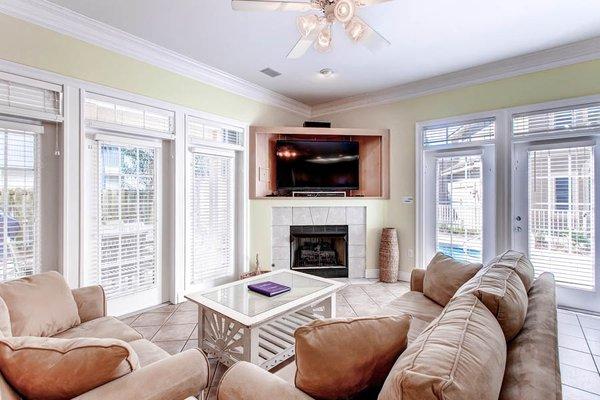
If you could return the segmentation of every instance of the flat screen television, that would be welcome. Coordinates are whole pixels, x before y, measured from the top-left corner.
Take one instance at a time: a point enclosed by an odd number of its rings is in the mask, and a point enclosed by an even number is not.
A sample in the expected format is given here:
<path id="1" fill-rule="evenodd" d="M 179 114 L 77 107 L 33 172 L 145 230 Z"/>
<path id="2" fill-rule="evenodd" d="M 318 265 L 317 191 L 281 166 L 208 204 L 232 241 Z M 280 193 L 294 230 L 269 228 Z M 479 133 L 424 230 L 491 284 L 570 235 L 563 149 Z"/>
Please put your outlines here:
<path id="1" fill-rule="evenodd" d="M 359 143 L 351 141 L 316 141 L 294 140 L 277 140 L 276 145 L 276 185 L 278 190 L 354 190 L 359 189 Z"/>

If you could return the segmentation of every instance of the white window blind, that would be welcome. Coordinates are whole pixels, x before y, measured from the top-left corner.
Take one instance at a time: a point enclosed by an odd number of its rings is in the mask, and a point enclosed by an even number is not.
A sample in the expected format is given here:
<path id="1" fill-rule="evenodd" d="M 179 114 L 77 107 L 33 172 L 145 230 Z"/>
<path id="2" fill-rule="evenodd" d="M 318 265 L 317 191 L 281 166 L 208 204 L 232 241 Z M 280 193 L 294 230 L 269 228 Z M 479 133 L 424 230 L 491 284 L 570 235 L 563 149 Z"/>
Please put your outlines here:
<path id="1" fill-rule="evenodd" d="M 423 131 L 423 146 L 431 146 L 452 144 L 461 143 L 490 140 L 495 138 L 496 124 L 495 118 L 488 118 L 478 120 L 456 123 L 426 127 Z"/>
<path id="2" fill-rule="evenodd" d="M 537 274 L 547 271 L 552 272 L 559 283 L 590 289 L 594 289 L 595 251 L 595 232 L 594 165 L 593 146 L 578 147 L 530 151 L 528 155 L 529 173 L 529 225 L 528 236 L 529 256 L 536 269 Z"/>
<path id="3" fill-rule="evenodd" d="M 16 116 L 31 117 L 36 119 L 57 121 L 62 114 L 62 87 L 44 82 L 26 78 L 0 73 L 0 112 L 6 114 Z"/>
<path id="4" fill-rule="evenodd" d="M 188 208 L 188 259 L 186 271 L 186 285 L 195 285 L 233 275 L 234 267 L 234 231 L 235 201 L 234 152 L 192 152 L 192 159 Z"/>
<path id="5" fill-rule="evenodd" d="M 442 157 L 437 159 L 436 176 L 436 250 L 463 261 L 482 262 L 482 188 L 482 155 L 463 155 L 458 156 Z"/>
<path id="6" fill-rule="evenodd" d="M 136 103 L 91 93 L 87 93 L 85 101 L 85 116 L 88 126 L 121 130 L 124 128 L 132 128 L 166 134 L 174 134 L 175 130 L 175 113 L 172 111 L 165 110 Z"/>
<path id="7" fill-rule="evenodd" d="M 239 146 L 243 146 L 244 142 L 243 134 L 244 130 L 241 128 L 216 123 L 203 119 L 192 116 L 187 116 L 186 120 L 187 122 L 186 130 L 190 137 L 206 141 Z"/>
<path id="8" fill-rule="evenodd" d="M 157 148 L 125 144 L 119 142 L 97 141 L 88 140 L 93 168 L 91 176 L 96 179 L 89 194 L 95 206 L 88 217 L 93 223 L 88 251 L 90 258 L 86 276 L 86 284 L 97 283 L 103 286 L 109 298 L 140 292 L 154 287 L 157 282 L 158 245 L 157 240 Z"/>
<path id="9" fill-rule="evenodd" d="M 600 103 L 589 104 L 569 107 L 538 111 L 527 113 L 517 114 L 513 116 L 513 135 L 518 136 L 536 134 L 583 130 L 596 127 L 600 127 Z"/>
<path id="10" fill-rule="evenodd" d="M 39 196 L 40 192 L 38 134 L 31 131 L 7 128 L 0 121 L 0 202 L 2 206 L 0 213 L 0 280 L 8 280 L 30 275 L 39 272 L 40 268 L 39 251 Z"/>

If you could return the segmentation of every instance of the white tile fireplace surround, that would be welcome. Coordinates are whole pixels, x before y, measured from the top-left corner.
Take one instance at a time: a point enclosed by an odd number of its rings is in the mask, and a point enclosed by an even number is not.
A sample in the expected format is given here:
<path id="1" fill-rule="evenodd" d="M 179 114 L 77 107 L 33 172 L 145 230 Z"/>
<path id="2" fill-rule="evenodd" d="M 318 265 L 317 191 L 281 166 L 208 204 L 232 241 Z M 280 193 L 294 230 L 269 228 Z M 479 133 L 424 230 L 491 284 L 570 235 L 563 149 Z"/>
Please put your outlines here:
<path id="1" fill-rule="evenodd" d="M 295 225 L 348 225 L 348 273 L 350 278 L 365 278 L 366 260 L 366 207 L 357 206 L 353 207 L 320 207 L 273 207 L 271 228 L 272 232 L 271 240 L 272 254 L 271 258 L 275 269 L 290 269 L 290 226 Z"/>

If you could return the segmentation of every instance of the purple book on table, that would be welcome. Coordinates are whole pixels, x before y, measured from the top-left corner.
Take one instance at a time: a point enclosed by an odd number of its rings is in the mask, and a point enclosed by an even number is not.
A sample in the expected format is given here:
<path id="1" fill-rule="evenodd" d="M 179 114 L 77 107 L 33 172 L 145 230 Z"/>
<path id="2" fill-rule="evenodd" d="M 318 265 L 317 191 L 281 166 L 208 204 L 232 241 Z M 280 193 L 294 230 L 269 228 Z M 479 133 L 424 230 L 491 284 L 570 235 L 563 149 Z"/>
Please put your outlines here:
<path id="1" fill-rule="evenodd" d="M 270 281 L 262 282 L 248 285 L 248 289 L 255 292 L 271 297 L 291 290 L 291 288 L 287 286 L 283 285 Z"/>

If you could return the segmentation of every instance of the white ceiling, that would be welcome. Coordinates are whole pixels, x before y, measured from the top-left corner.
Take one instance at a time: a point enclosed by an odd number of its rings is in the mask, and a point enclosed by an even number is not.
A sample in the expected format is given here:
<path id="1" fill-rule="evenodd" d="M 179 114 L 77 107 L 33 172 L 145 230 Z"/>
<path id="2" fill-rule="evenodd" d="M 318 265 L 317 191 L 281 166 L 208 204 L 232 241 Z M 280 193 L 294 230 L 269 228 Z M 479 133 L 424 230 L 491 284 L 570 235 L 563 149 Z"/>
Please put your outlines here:
<path id="1" fill-rule="evenodd" d="M 507 58 L 600 36 L 600 0 L 397 0 L 361 9 L 359 15 L 392 42 L 391 46 L 376 54 L 350 42 L 339 25 L 334 29 L 333 50 L 325 55 L 311 50 L 300 60 L 287 60 L 285 56 L 298 39 L 295 19 L 298 14 L 291 12 L 235 12 L 226 0 L 50 0 L 55 3 L 196 60 L 310 105 L 314 105 L 359 94 L 371 92 Z M 258 71 L 268 66 L 283 74 L 271 79 Z M 335 75 L 327 80 L 318 75 L 318 71 L 326 67 L 334 69 Z"/>

